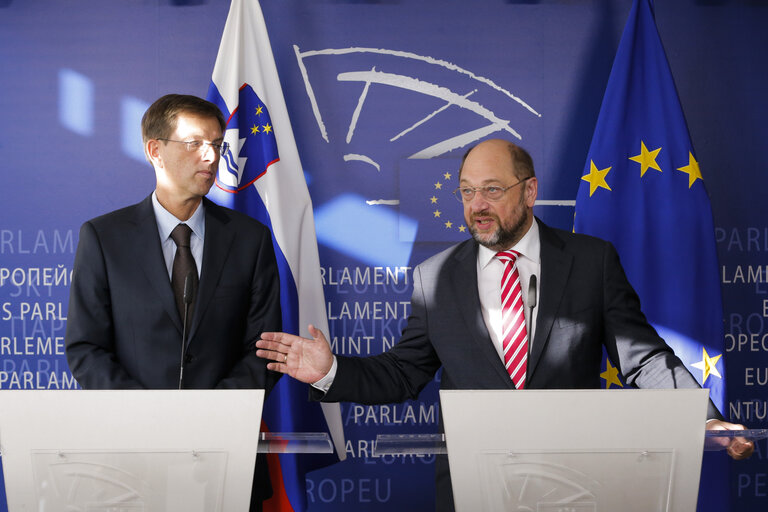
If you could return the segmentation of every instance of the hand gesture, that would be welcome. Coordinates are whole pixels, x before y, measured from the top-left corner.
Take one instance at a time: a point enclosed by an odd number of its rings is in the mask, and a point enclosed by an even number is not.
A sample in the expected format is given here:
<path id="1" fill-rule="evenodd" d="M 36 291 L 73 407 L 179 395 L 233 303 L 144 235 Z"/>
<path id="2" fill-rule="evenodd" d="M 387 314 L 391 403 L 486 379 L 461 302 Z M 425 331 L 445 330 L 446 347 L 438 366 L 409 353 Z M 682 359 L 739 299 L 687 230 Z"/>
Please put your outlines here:
<path id="1" fill-rule="evenodd" d="M 333 356 L 328 343 L 323 333 L 312 325 L 309 325 L 309 332 L 313 339 L 309 339 L 286 333 L 264 332 L 256 343 L 256 356 L 272 361 L 266 365 L 269 370 L 287 374 L 300 381 L 311 384 L 318 381 L 328 373 L 333 363 Z"/>

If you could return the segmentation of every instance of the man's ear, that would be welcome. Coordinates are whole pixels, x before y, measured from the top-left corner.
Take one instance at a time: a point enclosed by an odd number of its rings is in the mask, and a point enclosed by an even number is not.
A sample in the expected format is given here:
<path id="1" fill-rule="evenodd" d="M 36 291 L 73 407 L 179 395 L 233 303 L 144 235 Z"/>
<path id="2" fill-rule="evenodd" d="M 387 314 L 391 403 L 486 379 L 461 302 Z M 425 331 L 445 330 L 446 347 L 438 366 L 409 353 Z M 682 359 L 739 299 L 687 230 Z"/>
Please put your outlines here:
<path id="1" fill-rule="evenodd" d="M 155 167 L 162 167 L 162 158 L 160 154 L 160 142 L 155 139 L 149 139 L 144 145 L 144 149 L 145 155 L 148 161 Z"/>
<path id="2" fill-rule="evenodd" d="M 538 186 L 538 182 L 536 177 L 532 177 L 524 184 L 525 188 L 525 200 L 526 204 L 530 209 L 534 206 L 537 196 Z"/>

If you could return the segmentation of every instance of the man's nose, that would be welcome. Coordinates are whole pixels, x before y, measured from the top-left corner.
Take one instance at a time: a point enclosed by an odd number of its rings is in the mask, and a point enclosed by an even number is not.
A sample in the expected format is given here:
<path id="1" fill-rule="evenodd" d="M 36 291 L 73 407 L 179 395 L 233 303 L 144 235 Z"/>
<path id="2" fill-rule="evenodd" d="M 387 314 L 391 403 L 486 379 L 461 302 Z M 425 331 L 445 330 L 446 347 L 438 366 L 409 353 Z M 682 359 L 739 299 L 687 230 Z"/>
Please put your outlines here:
<path id="1" fill-rule="evenodd" d="M 211 144 L 203 144 L 202 149 L 201 147 L 203 161 L 213 162 L 217 158 L 218 154 L 217 152 Z"/>
<path id="2" fill-rule="evenodd" d="M 470 201 L 468 201 L 468 206 L 472 212 L 478 212 L 487 210 L 489 206 L 489 203 L 482 193 L 478 191 Z"/>

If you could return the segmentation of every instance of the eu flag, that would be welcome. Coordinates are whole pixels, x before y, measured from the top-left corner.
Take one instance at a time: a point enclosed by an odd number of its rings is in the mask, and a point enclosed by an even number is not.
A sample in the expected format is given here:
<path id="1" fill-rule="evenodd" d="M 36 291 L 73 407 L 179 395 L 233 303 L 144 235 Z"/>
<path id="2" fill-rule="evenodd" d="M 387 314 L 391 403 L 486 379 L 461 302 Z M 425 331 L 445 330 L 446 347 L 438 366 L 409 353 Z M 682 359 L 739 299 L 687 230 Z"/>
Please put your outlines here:
<path id="1" fill-rule="evenodd" d="M 725 410 L 722 309 L 713 221 L 709 199 L 690 138 L 670 69 L 656 26 L 651 0 L 635 0 L 614 61 L 577 195 L 574 230 L 611 241 L 616 246 L 630 281 L 640 296 L 644 313 L 701 385 L 710 389 L 710 396 L 721 412 Z M 727 483 L 723 474 L 713 482 L 702 480 L 701 487 L 720 495 L 699 499 L 699 510 L 727 510 Z"/>

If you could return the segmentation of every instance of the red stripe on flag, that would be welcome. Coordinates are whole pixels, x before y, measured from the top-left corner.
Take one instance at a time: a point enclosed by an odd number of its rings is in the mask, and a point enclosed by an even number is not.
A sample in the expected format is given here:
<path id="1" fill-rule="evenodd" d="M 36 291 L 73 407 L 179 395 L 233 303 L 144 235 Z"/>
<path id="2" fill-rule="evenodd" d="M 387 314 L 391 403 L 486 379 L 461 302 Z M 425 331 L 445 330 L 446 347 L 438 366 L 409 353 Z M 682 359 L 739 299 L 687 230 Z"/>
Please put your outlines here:
<path id="1" fill-rule="evenodd" d="M 270 479 L 273 490 L 273 494 L 271 498 L 263 502 L 263 512 L 296 512 L 291 504 L 286 492 L 282 469 L 278 452 L 266 454 L 268 465 Z M 261 426 L 261 432 L 270 432 L 266 424 L 262 419 Z"/>

